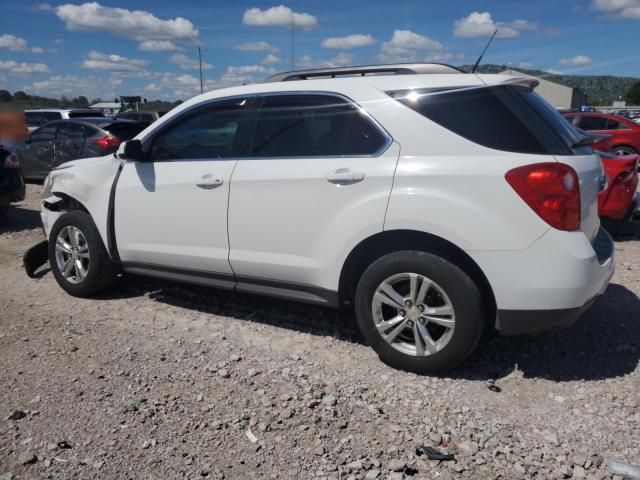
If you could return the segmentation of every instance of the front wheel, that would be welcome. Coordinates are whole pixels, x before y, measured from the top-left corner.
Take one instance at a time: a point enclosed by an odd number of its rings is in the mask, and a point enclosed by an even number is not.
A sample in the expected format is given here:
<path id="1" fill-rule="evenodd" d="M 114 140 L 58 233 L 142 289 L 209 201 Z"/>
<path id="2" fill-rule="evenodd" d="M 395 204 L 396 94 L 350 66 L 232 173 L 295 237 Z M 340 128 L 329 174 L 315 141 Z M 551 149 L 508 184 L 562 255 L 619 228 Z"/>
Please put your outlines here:
<path id="1" fill-rule="evenodd" d="M 109 287 L 117 278 L 117 265 L 112 262 L 107 253 L 97 229 L 89 214 L 82 211 L 73 211 L 62 214 L 56 221 L 52 228 L 49 238 L 48 253 L 51 269 L 58 284 L 69 294 L 79 297 L 89 297 Z"/>
<path id="2" fill-rule="evenodd" d="M 370 265 L 361 277 L 356 290 L 356 312 L 358 323 L 365 338 L 383 361 L 390 366 L 420 374 L 431 373 L 441 373 L 457 366 L 474 350 L 481 336 L 484 324 L 484 310 L 480 291 L 468 275 L 456 265 L 436 255 L 418 251 L 400 251 L 383 256 Z"/>

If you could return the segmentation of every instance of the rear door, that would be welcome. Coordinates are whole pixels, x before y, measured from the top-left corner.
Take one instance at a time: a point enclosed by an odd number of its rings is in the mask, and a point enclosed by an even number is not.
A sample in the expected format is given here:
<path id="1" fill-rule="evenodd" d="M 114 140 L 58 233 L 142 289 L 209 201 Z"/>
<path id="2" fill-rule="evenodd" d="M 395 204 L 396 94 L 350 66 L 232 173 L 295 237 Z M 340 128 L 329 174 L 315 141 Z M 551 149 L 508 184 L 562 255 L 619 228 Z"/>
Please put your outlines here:
<path id="1" fill-rule="evenodd" d="M 268 95 L 263 97 L 249 157 L 239 159 L 232 177 L 229 210 L 230 262 L 238 278 L 238 290 L 253 291 L 264 280 L 335 288 L 327 278 L 331 276 L 326 270 L 336 259 L 324 257 L 338 246 L 346 245 L 371 225 L 371 218 L 379 220 L 379 232 L 383 229 L 384 216 L 398 155 L 397 145 L 390 147 L 391 139 L 374 121 L 348 100 L 334 95 L 305 93 Z"/>
<path id="2" fill-rule="evenodd" d="M 18 150 L 23 176 L 28 179 L 44 179 L 52 168 L 54 156 L 54 143 L 58 127 L 58 123 L 50 123 L 35 130 L 28 138 L 28 142 Z"/>
<path id="3" fill-rule="evenodd" d="M 59 128 L 55 142 L 54 157 L 54 167 L 75 159 L 81 158 L 83 155 L 85 140 L 85 134 L 82 124 L 74 122 L 63 122 L 59 122 Z"/>

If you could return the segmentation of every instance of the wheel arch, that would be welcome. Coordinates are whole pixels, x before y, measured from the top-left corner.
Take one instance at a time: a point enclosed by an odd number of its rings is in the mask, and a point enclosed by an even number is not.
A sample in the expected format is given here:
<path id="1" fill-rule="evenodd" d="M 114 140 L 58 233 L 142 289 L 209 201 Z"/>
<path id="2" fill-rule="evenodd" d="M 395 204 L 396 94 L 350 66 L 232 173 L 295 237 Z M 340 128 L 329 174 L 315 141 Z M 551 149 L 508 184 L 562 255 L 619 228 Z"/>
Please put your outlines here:
<path id="1" fill-rule="evenodd" d="M 485 307 L 486 319 L 490 323 L 495 321 L 497 309 L 495 297 L 488 279 L 475 261 L 463 250 L 444 238 L 424 232 L 411 230 L 391 230 L 378 233 L 363 240 L 351 250 L 342 267 L 339 282 L 339 301 L 341 306 L 352 306 L 358 280 L 370 264 L 378 258 L 386 254 L 402 250 L 414 250 L 423 251 L 439 255 L 459 267 L 469 275 L 479 288 L 482 294 Z"/>

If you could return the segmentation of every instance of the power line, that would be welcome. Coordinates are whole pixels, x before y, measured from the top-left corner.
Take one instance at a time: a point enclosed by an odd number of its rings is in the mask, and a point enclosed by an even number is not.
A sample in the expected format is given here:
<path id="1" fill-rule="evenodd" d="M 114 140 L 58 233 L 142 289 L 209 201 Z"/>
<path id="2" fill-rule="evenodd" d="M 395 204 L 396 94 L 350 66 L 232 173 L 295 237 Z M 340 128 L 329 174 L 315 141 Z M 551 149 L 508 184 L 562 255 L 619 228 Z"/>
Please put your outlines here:
<path id="1" fill-rule="evenodd" d="M 202 66 L 201 49 L 199 46 L 198 48 L 199 63 L 200 83 L 200 88 L 202 94 L 203 92 L 203 79 Z"/>

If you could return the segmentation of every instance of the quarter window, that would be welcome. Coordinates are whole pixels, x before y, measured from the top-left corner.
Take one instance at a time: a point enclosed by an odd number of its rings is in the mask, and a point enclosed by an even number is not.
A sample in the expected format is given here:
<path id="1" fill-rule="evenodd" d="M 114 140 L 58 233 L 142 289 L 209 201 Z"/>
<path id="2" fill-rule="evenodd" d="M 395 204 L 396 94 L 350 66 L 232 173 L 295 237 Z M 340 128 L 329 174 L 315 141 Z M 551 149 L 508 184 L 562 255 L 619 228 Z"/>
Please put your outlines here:
<path id="1" fill-rule="evenodd" d="M 264 96 L 252 145 L 251 157 L 306 157 L 372 155 L 378 152 L 386 144 L 386 138 L 367 116 L 356 106 L 340 98 L 328 95 L 309 94 Z"/>
<path id="2" fill-rule="evenodd" d="M 405 105 L 445 128 L 475 143 L 497 150 L 522 153 L 558 155 L 568 155 L 573 153 L 572 146 L 581 140 L 578 132 L 554 109 L 531 90 L 525 87 L 504 85 L 506 86 L 466 88 L 416 92 L 406 91 L 389 92 L 389 94 Z"/>
<path id="3" fill-rule="evenodd" d="M 234 157 L 238 152 L 241 125 L 248 103 L 247 99 L 235 99 L 215 103 L 199 108 L 194 112 L 180 119 L 173 125 L 159 133 L 153 140 L 149 151 L 150 159 L 156 161 L 187 159 L 217 159 Z"/>

